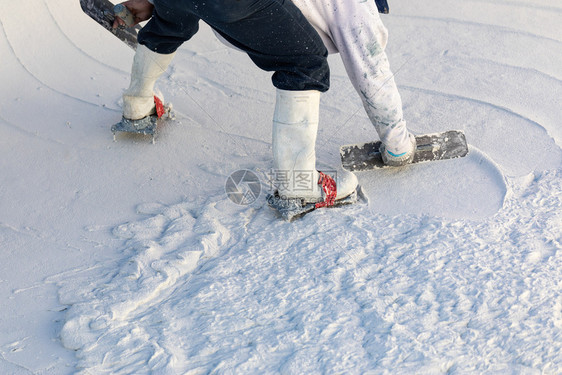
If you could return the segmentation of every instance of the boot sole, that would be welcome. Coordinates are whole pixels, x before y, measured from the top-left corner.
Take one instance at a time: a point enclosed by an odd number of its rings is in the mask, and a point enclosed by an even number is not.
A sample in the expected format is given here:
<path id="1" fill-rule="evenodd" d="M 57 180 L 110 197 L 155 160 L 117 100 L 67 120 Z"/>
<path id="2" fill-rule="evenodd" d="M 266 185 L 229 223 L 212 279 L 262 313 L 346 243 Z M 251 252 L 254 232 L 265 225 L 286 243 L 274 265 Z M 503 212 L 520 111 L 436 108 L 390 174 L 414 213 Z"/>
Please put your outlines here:
<path id="1" fill-rule="evenodd" d="M 305 215 L 317 209 L 315 203 L 304 203 L 302 199 L 296 198 L 283 198 L 279 196 L 277 190 L 275 193 L 267 195 L 266 199 L 269 206 L 275 209 L 286 221 L 290 222 Z M 362 196 L 359 187 L 346 197 L 335 201 L 334 205 L 327 207 L 329 208 L 342 206 L 356 203 L 358 200 L 358 195 Z"/>

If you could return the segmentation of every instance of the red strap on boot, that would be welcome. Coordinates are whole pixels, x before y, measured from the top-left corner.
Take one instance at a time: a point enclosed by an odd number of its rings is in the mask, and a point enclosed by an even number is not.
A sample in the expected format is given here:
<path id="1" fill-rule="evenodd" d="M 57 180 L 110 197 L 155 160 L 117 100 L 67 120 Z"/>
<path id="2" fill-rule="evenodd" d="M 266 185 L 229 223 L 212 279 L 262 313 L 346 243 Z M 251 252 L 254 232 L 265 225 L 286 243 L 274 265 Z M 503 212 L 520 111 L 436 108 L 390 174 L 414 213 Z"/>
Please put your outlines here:
<path id="1" fill-rule="evenodd" d="M 163 104 L 162 100 L 155 95 L 154 96 L 154 102 L 155 104 L 157 117 L 160 118 L 164 115 L 166 111 Z"/>
<path id="2" fill-rule="evenodd" d="M 319 179 L 318 184 L 322 186 L 325 196 L 324 202 L 320 202 L 315 204 L 315 208 L 328 207 L 334 205 L 337 194 L 337 186 L 335 181 L 332 177 L 321 172 L 317 172 L 319 173 Z"/>

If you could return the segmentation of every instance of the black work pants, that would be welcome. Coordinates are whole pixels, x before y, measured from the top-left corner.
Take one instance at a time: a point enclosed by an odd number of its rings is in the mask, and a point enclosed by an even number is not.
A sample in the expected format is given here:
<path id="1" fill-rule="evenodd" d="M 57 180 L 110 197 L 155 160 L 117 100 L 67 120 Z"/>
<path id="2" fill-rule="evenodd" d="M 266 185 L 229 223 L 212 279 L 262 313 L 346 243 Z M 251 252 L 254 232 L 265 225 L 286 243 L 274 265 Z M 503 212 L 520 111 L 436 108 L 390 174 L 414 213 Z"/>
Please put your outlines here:
<path id="1" fill-rule="evenodd" d="M 157 53 L 168 54 L 173 52 L 184 42 L 190 39 L 198 30 L 198 21 L 202 20 L 211 26 L 233 45 L 245 51 L 256 65 L 263 70 L 274 72 L 272 80 L 275 87 L 286 90 L 312 90 L 327 91 L 329 87 L 329 70 L 326 58 L 327 51 L 320 37 L 298 9 L 290 1 L 280 0 L 154 0 L 154 15 L 140 32 L 138 38 L 139 43 Z"/>

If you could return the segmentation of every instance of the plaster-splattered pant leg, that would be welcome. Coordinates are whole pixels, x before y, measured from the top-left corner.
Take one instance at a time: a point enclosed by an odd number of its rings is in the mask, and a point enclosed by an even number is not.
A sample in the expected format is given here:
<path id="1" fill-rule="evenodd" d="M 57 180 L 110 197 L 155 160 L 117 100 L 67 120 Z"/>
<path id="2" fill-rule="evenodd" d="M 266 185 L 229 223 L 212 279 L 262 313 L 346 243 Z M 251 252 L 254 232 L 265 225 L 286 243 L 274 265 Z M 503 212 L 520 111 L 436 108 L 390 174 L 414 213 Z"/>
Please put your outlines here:
<path id="1" fill-rule="evenodd" d="M 403 118 L 402 102 L 391 71 L 387 57 L 384 51 L 387 43 L 388 33 L 379 16 L 375 1 L 323 0 L 292 0 L 320 34 L 330 53 L 339 52 L 345 66 L 347 73 L 355 88 L 360 95 L 365 109 L 381 140 L 392 153 L 400 153 L 409 150 L 410 146 L 406 124 Z"/>

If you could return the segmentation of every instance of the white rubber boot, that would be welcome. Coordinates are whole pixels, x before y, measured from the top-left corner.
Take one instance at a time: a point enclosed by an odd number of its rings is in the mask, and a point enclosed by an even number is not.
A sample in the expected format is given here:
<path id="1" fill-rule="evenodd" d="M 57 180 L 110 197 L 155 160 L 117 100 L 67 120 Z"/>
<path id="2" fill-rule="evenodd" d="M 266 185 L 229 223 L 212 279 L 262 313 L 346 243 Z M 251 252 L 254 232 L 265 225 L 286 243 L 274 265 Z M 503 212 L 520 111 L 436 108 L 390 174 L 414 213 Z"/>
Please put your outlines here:
<path id="1" fill-rule="evenodd" d="M 280 197 L 284 199 L 302 199 L 307 203 L 317 203 L 324 202 L 325 198 L 322 187 L 319 183 L 319 173 L 316 169 L 315 145 L 319 119 L 319 113 L 320 91 L 287 91 L 278 89 L 273 124 L 273 154 L 274 182 Z M 340 168 L 334 177 L 337 188 L 336 200 L 343 199 L 355 191 L 358 183 L 355 174 Z"/>
<path id="2" fill-rule="evenodd" d="M 155 112 L 154 94 L 153 91 L 155 82 L 166 70 L 174 56 L 175 52 L 171 54 L 159 54 L 152 51 L 143 45 L 138 45 L 133 61 L 130 86 L 123 94 L 123 117 L 130 120 L 136 120 L 141 119 Z"/>

